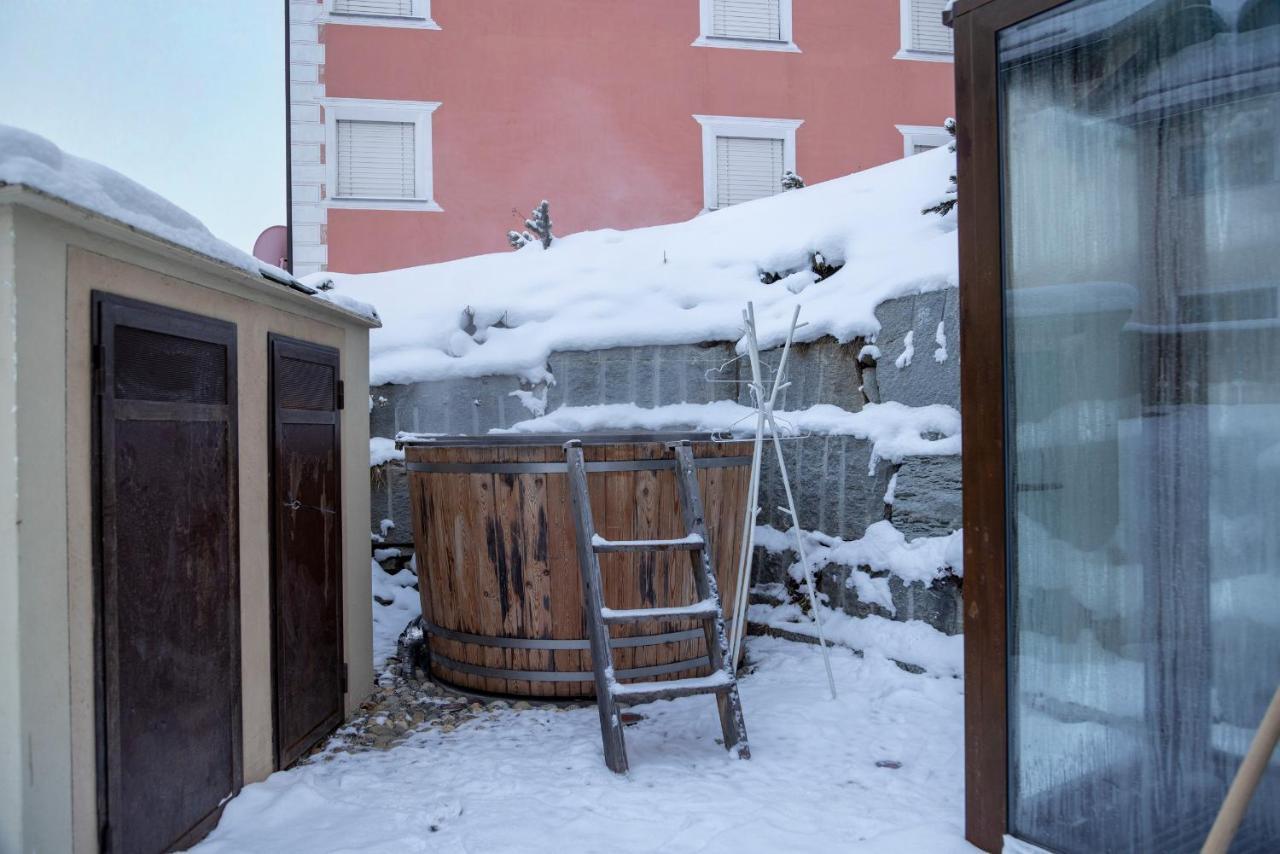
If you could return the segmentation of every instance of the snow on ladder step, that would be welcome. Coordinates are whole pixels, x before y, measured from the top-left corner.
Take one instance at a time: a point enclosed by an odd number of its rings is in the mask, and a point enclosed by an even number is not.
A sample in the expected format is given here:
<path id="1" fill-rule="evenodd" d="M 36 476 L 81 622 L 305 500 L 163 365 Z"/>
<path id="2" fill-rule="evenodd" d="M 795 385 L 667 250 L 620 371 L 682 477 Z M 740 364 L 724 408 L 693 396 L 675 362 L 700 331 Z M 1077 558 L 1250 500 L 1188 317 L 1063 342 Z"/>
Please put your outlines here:
<path id="1" fill-rule="evenodd" d="M 727 692 L 734 687 L 734 680 L 725 670 L 718 670 L 707 676 L 657 682 L 646 682 L 627 684 L 610 682 L 610 692 L 616 702 L 634 705 L 650 702 L 660 699 L 673 699 L 682 697 L 706 694 L 719 694 Z"/>
<path id="2" fill-rule="evenodd" d="M 694 533 L 680 539 L 667 539 L 612 541 L 604 538 L 598 534 L 593 535 L 591 542 L 594 551 L 598 553 L 646 551 L 683 550 L 695 551 L 704 548 L 705 542 L 701 535 Z"/>
<path id="3" fill-rule="evenodd" d="M 613 625 L 661 619 L 707 619 L 716 616 L 720 611 L 720 604 L 714 599 L 706 599 L 689 605 L 657 608 L 623 609 L 602 608 L 600 612 L 605 625 Z"/>

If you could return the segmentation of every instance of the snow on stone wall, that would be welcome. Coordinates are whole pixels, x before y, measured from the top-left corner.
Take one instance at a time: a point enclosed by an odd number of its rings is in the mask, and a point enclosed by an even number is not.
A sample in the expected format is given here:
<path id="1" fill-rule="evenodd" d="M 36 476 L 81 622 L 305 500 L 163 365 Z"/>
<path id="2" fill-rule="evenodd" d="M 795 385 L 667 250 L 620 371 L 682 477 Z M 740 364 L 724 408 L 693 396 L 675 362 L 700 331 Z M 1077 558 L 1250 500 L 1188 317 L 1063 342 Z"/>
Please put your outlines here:
<path id="1" fill-rule="evenodd" d="M 864 338 L 841 344 L 829 338 L 798 347 L 790 360 L 792 384 L 779 404 L 807 437 L 783 442 L 803 526 L 844 541 L 857 542 L 871 526 L 886 519 L 907 539 L 947 537 L 960 527 L 959 402 L 957 291 L 949 289 L 890 300 L 877 308 L 883 357 L 873 366 L 863 353 Z M 481 434 L 496 430 L 689 429 L 725 427 L 744 412 L 745 388 L 732 382 L 747 368 L 739 360 L 727 371 L 717 370 L 734 358 L 732 342 L 712 344 L 635 347 L 554 353 L 549 361 L 556 383 L 532 386 L 513 376 L 457 378 L 400 385 L 386 384 L 372 390 L 371 433 L 388 438 L 401 432 Z M 900 620 L 920 619 L 952 635 L 960 630 L 957 550 L 934 579 L 904 578 L 878 567 L 861 570 L 841 564 L 838 553 L 820 575 L 831 605 L 854 615 L 874 614 Z M 395 520 L 387 542 L 410 549 L 413 535 L 404 467 L 394 462 L 377 470 L 373 480 L 372 521 Z M 899 370 L 891 364 L 907 333 L 932 338 L 942 322 L 951 354 L 946 360 L 920 359 Z M 774 466 L 766 459 L 761 491 L 762 523 L 785 531 L 790 523 L 777 508 L 786 502 Z M 757 579 L 764 583 L 783 581 L 796 560 L 786 542 L 775 548 L 757 550 Z M 923 435 L 897 432 L 881 421 L 874 436 L 864 427 L 858 435 L 842 425 L 876 413 L 877 406 L 892 410 L 909 423 L 914 416 Z M 897 474 L 892 505 L 886 503 L 889 481 Z M 776 362 L 777 350 L 764 353 L 767 362 Z M 876 460 L 876 442 L 882 443 L 883 456 Z"/>

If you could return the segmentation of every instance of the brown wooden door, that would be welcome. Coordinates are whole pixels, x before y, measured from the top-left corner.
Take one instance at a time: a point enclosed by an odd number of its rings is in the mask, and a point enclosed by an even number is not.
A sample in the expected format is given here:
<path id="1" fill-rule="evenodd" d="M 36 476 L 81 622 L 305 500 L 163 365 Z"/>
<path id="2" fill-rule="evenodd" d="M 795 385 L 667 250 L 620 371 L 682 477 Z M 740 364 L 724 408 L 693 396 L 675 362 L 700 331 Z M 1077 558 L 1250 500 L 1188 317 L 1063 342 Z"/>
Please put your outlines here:
<path id="1" fill-rule="evenodd" d="M 275 743 L 277 767 L 287 767 L 328 734 L 343 719 L 344 671 L 341 614 L 341 531 L 339 483 L 341 387 L 339 377 L 339 352 L 333 349 L 274 335 L 270 336 L 271 364 L 273 556 L 272 586 L 275 692 Z"/>
<path id="2" fill-rule="evenodd" d="M 143 854 L 187 847 L 215 825 L 223 802 L 242 786 L 241 714 L 237 521 L 236 331 L 233 324 L 118 297 L 94 293 L 96 523 L 99 536 L 96 556 L 99 744 L 99 817 L 103 850 L 120 854 Z"/>

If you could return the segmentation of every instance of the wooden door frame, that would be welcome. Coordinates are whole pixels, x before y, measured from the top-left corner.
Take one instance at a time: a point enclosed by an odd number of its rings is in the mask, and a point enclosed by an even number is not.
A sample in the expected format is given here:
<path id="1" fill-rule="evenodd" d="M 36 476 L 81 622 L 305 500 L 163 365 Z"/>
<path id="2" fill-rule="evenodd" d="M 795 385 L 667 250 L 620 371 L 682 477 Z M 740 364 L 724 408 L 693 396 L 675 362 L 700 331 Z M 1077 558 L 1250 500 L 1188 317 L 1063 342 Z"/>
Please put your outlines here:
<path id="1" fill-rule="evenodd" d="M 964 596 L 966 839 L 987 851 L 1000 851 L 1008 828 L 1008 560 L 1006 544 L 1007 432 L 1002 213 L 997 35 L 1001 30 L 1072 0 L 959 0 L 954 8 L 958 217 L 960 291 L 962 435 L 962 476 L 965 580 Z"/>
<path id="2" fill-rule="evenodd" d="M 345 555 L 343 550 L 342 483 L 342 453 L 341 426 L 344 403 L 340 389 L 342 361 L 340 349 L 272 332 L 268 334 L 267 361 L 268 456 L 269 460 L 270 554 L 269 596 L 271 617 L 272 743 L 274 768 L 279 771 L 287 767 L 281 742 L 278 619 L 277 599 L 279 584 L 281 538 L 278 533 L 281 520 L 277 498 L 278 475 L 276 451 L 284 422 L 277 420 L 275 377 L 277 347 L 331 356 L 335 382 L 334 398 L 335 482 L 335 547 L 337 556 L 336 611 L 334 618 L 337 626 L 338 644 L 336 663 L 339 688 L 337 725 L 342 720 L 348 689 L 346 674 L 346 640 L 344 622 Z M 326 722 L 320 729 L 332 729 Z"/>
<path id="3" fill-rule="evenodd" d="M 239 528 L 237 331 L 233 323 L 149 302 L 93 290 L 90 295 L 91 384 L 91 431 L 92 551 L 95 761 L 98 847 L 105 854 L 115 849 L 109 826 L 112 786 L 109 770 L 111 734 L 107 719 L 109 703 L 106 660 L 108 651 L 106 545 L 107 517 L 114 514 L 114 502 L 107 502 L 103 488 L 115 468 L 103 462 L 104 436 L 109 420 L 114 420 L 114 408 L 104 402 L 105 391 L 115 378 L 108 370 L 107 349 L 114 343 L 113 325 L 108 332 L 104 314 L 108 312 L 167 318 L 168 324 L 148 323 L 140 318 L 136 327 L 223 344 L 227 350 L 226 378 L 228 441 L 228 546 L 230 593 L 233 605 L 229 614 L 230 627 L 231 686 L 233 705 L 230 724 L 232 735 L 232 795 L 243 787 L 243 703 L 239 577 Z M 174 843 L 180 849 L 196 843 L 216 825 L 226 801 Z"/>

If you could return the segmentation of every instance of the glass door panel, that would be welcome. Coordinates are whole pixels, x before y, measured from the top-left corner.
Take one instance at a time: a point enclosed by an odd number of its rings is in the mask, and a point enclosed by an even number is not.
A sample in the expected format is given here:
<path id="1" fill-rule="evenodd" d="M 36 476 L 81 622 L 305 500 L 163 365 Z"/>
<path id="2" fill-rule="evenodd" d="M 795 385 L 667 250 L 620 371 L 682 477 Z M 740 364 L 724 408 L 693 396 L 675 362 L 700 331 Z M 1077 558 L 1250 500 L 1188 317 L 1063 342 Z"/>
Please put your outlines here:
<path id="1" fill-rule="evenodd" d="M 1280 0 L 1076 0 L 999 33 L 1008 431 L 1010 830 L 1019 837 L 1061 852 L 1197 851 L 1280 678 Z M 1235 851 L 1280 851 L 1280 760 L 1273 760 L 1242 827 Z"/>

